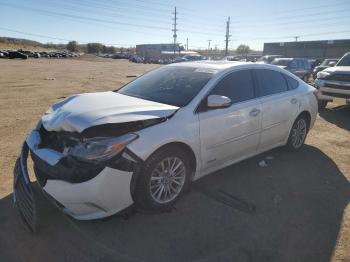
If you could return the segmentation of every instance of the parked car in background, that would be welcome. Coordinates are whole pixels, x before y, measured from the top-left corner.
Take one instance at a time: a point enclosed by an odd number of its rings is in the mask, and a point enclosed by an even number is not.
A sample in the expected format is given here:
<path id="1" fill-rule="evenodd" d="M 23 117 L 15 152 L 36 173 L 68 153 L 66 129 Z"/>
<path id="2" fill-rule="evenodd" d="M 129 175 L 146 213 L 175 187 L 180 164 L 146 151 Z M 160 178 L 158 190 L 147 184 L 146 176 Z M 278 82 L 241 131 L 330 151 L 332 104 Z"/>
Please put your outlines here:
<path id="1" fill-rule="evenodd" d="M 191 182 L 217 170 L 275 147 L 284 146 L 291 151 L 297 151 L 302 147 L 309 130 L 313 126 L 317 112 L 317 102 L 314 88 L 305 83 L 292 74 L 275 66 L 254 63 L 201 61 L 180 63 L 159 67 L 137 78 L 116 91 L 83 94 L 70 97 L 52 106 L 42 117 L 38 124 L 28 136 L 15 169 L 14 198 L 16 204 L 25 219 L 32 223 L 33 210 L 29 210 L 33 204 L 27 168 L 26 161 L 29 150 L 34 163 L 34 171 L 40 186 L 63 211 L 77 219 L 96 219 L 112 215 L 135 202 L 138 207 L 154 211 L 168 208 L 175 203 L 186 190 Z"/>
<path id="2" fill-rule="evenodd" d="M 317 77 L 315 81 L 315 85 L 319 90 L 318 96 L 319 102 L 319 108 L 324 109 L 327 105 L 328 102 L 333 101 L 334 98 L 344 98 L 348 104 L 350 101 L 350 52 L 342 57 L 334 67 L 329 67 L 317 73 Z"/>
<path id="3" fill-rule="evenodd" d="M 11 59 L 18 58 L 23 59 L 27 59 L 28 57 L 27 55 L 17 51 L 11 51 L 8 53 L 8 57 Z"/>
<path id="4" fill-rule="evenodd" d="M 272 63 L 275 58 L 279 58 L 284 56 L 281 55 L 267 55 L 260 57 L 257 61 L 257 63 L 270 64 Z"/>
<path id="5" fill-rule="evenodd" d="M 7 51 L 1 50 L 0 53 L 2 54 L 1 58 L 7 58 L 9 54 L 9 52 Z"/>
<path id="6" fill-rule="evenodd" d="M 272 64 L 280 67 L 289 71 L 300 78 L 306 82 L 308 82 L 311 72 L 311 68 L 310 64 L 308 60 L 304 58 L 276 58 L 272 63 Z"/>
<path id="7" fill-rule="evenodd" d="M 312 70 L 317 66 L 321 64 L 321 60 L 317 59 L 308 59 L 309 63 L 310 63 L 311 69 Z"/>
<path id="8" fill-rule="evenodd" d="M 338 61 L 340 60 L 338 59 L 325 59 L 322 63 L 314 68 L 312 73 L 313 79 L 316 79 L 317 77 L 317 73 L 329 67 L 331 67 L 335 66 Z"/>
<path id="9" fill-rule="evenodd" d="M 183 61 L 196 61 L 203 60 L 203 57 L 200 55 L 186 55 L 182 57 Z"/>

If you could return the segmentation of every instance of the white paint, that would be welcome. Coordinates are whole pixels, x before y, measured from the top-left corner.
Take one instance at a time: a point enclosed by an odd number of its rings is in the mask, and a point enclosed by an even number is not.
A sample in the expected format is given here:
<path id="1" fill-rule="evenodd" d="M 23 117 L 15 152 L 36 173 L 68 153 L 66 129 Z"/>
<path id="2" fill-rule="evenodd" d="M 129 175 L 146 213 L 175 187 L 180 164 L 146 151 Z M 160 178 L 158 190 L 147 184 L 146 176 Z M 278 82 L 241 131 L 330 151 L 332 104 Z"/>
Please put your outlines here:
<path id="1" fill-rule="evenodd" d="M 94 178 L 82 183 L 71 183 L 59 180 L 48 180 L 44 188 L 45 191 L 53 197 L 65 207 L 65 212 L 77 219 L 83 220 L 100 218 L 109 216 L 131 205 L 133 202 L 130 191 L 130 184 L 132 173 L 106 167 Z"/>
<path id="2" fill-rule="evenodd" d="M 80 132 L 89 127 L 103 124 L 114 123 L 120 123 L 141 120 L 151 119 L 168 116 L 175 112 L 179 107 L 172 106 L 128 96 L 114 92 L 108 92 L 86 93 L 69 98 L 53 106 L 42 118 L 42 123 L 46 130 L 51 131 L 57 131 Z"/>

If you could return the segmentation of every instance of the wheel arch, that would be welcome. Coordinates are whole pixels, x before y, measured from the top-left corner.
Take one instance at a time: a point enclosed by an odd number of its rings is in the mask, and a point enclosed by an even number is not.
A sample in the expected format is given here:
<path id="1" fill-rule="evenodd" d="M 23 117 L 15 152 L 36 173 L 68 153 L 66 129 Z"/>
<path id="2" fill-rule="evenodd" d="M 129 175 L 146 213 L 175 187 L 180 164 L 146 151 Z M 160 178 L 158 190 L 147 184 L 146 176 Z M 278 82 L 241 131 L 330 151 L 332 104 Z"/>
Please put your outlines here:
<path id="1" fill-rule="evenodd" d="M 156 152 L 165 148 L 177 147 L 184 151 L 188 156 L 190 160 L 192 175 L 191 179 L 192 179 L 197 169 L 197 159 L 195 154 L 192 148 L 187 144 L 183 142 L 180 142 L 176 141 L 174 142 L 170 142 L 163 145 L 156 149 L 151 155 L 152 155 Z"/>
<path id="2" fill-rule="evenodd" d="M 311 113 L 309 111 L 305 110 L 299 113 L 299 114 L 295 119 L 293 123 L 300 117 L 303 116 L 306 118 L 308 126 L 308 130 L 310 128 L 311 118 Z"/>

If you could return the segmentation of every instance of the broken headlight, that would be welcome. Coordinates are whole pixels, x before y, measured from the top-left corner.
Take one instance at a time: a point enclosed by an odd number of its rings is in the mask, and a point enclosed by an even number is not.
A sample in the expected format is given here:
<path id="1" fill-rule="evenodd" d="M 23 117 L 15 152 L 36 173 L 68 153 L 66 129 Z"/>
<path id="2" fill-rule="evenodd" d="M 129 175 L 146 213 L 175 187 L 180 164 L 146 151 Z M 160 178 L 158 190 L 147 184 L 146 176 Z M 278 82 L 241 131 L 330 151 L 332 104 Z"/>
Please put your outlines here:
<path id="1" fill-rule="evenodd" d="M 139 137 L 135 134 L 127 134 L 116 138 L 94 138 L 85 140 L 84 142 L 68 149 L 67 154 L 72 156 L 80 160 L 85 161 L 95 161 L 93 162 L 105 161 L 115 156 L 123 150 L 125 146 L 133 141 Z"/>

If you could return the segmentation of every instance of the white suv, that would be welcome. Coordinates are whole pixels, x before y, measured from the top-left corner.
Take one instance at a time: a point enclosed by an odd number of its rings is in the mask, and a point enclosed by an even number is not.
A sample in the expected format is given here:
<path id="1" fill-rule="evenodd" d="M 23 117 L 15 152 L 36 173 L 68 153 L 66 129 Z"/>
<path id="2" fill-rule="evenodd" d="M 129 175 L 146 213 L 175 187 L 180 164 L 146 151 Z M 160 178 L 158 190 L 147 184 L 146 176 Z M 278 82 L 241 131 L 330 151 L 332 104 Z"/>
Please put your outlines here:
<path id="1" fill-rule="evenodd" d="M 334 98 L 344 98 L 348 104 L 350 101 L 350 53 L 347 53 L 339 60 L 336 66 L 327 68 L 324 70 L 317 73 L 317 78 L 315 81 L 315 85 L 319 90 L 318 99 L 319 97 L 319 108 L 324 109 L 329 101 L 333 101 Z"/>
<path id="2" fill-rule="evenodd" d="M 30 219 L 36 211 L 24 202 L 33 202 L 26 164 L 29 149 L 33 160 L 35 173 L 40 186 L 65 212 L 78 219 L 95 219 L 111 215 L 130 205 L 134 202 L 140 207 L 153 210 L 162 209 L 171 205 L 180 197 L 192 181 L 212 172 L 252 156 L 279 146 L 284 146 L 293 151 L 302 147 L 309 129 L 313 126 L 317 111 L 317 103 L 315 89 L 287 71 L 272 65 L 235 62 L 189 62 L 164 66 L 147 73 L 126 85 L 117 91 L 83 94 L 70 97 L 55 105 L 47 111 L 35 129 L 28 135 L 15 170 L 14 196 L 17 207 Z"/>

